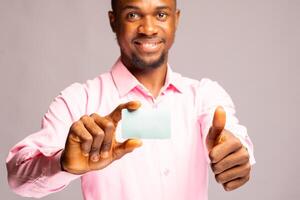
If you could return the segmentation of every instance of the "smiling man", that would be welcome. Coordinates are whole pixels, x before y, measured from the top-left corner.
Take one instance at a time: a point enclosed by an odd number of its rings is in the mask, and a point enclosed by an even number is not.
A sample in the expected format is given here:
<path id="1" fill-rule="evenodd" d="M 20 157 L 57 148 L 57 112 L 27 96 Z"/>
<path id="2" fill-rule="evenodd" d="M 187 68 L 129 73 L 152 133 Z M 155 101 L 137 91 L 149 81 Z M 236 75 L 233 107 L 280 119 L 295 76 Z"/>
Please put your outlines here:
<path id="1" fill-rule="evenodd" d="M 210 165 L 218 182 L 228 191 L 238 188 L 249 180 L 251 167 L 254 163 L 253 148 L 245 127 L 239 124 L 235 114 L 234 106 L 230 97 L 220 85 L 208 79 L 195 80 L 184 77 L 174 72 L 168 64 L 168 53 L 173 43 L 180 16 L 175 0 L 114 0 L 109 15 L 111 27 L 116 36 L 120 49 L 120 57 L 110 71 L 82 84 L 76 83 L 67 88 L 53 101 L 43 119 L 41 130 L 27 137 L 12 148 L 7 158 L 8 181 L 10 186 L 17 194 L 28 197 L 41 197 L 62 190 L 73 180 L 81 178 L 84 199 L 91 200 L 207 200 L 208 169 Z M 149 110 L 169 108 L 170 124 L 161 124 L 161 126 L 170 126 L 171 137 L 167 139 L 142 139 L 132 138 L 124 140 L 120 127 L 122 110 L 127 109 L 131 111 L 141 109 L 141 105 Z M 144 126 L 137 122 L 135 126 Z M 146 125 L 152 121 L 145 121 Z"/>

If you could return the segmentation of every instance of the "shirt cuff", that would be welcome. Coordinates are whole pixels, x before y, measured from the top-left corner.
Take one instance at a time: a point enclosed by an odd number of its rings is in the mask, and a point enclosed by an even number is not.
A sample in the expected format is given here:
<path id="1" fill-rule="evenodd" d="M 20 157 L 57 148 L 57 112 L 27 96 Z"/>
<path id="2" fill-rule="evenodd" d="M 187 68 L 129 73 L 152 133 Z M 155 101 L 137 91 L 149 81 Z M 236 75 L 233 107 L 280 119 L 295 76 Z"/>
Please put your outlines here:
<path id="1" fill-rule="evenodd" d="M 253 165 L 257 162 L 256 161 L 254 157 L 254 151 L 252 142 L 250 138 L 247 133 L 247 129 L 243 126 L 239 125 L 234 126 L 236 127 L 226 127 L 226 129 L 230 131 L 234 136 L 238 138 L 242 144 L 247 150 L 249 154 L 249 160 L 251 165 Z"/>
<path id="2" fill-rule="evenodd" d="M 67 186 L 70 182 L 82 176 L 80 175 L 76 175 L 62 170 L 61 166 L 60 159 L 62 152 L 62 150 L 57 153 L 52 158 L 50 169 L 45 167 L 42 171 L 42 175 L 36 180 L 42 184 L 40 185 L 47 185 L 47 188 L 51 190 L 51 192 L 56 192 L 61 190 Z"/>

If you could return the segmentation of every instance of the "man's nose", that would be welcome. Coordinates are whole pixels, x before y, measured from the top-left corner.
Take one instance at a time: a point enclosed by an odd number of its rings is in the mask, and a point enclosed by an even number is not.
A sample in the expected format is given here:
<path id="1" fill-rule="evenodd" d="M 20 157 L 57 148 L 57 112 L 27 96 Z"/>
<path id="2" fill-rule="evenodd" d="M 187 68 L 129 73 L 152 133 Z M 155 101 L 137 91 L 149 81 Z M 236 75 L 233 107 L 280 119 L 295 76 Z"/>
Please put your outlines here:
<path id="1" fill-rule="evenodd" d="M 158 31 L 157 28 L 156 24 L 155 23 L 155 18 L 154 20 L 152 16 L 146 16 L 142 21 L 142 22 L 138 28 L 138 33 L 141 34 L 149 36 L 156 35 Z"/>

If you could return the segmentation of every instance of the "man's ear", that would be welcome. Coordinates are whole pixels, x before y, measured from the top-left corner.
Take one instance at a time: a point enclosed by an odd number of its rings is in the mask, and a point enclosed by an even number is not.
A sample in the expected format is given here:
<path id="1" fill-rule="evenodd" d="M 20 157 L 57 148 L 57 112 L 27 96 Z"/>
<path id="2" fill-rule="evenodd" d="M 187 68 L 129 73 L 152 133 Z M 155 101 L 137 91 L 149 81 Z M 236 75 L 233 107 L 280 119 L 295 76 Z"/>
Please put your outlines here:
<path id="1" fill-rule="evenodd" d="M 176 11 L 176 16 L 175 27 L 177 31 L 177 26 L 178 28 L 180 18 L 181 12 L 178 8 Z"/>
<path id="2" fill-rule="evenodd" d="M 114 33 L 116 33 L 116 27 L 115 29 L 116 25 L 116 19 L 115 15 L 113 11 L 109 11 L 108 14 L 109 19 L 111 28 Z"/>

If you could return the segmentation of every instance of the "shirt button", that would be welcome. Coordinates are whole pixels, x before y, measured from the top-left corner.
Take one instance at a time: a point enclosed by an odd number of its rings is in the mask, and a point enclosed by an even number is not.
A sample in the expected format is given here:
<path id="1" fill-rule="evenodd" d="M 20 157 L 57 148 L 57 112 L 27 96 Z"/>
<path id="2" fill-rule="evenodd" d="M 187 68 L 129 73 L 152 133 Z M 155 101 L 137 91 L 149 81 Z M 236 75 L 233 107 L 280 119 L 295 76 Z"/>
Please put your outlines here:
<path id="1" fill-rule="evenodd" d="M 163 174 L 166 176 L 168 176 L 170 172 L 170 170 L 166 168 L 165 170 L 164 168 Z"/>

